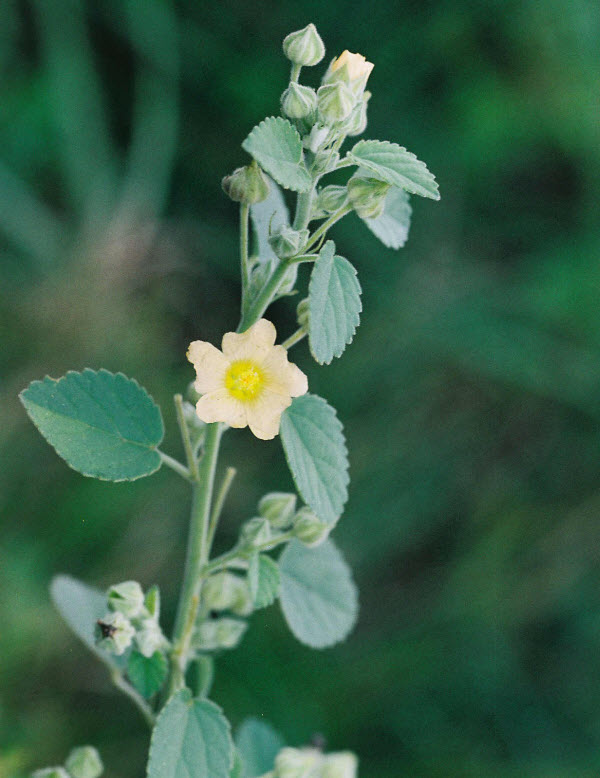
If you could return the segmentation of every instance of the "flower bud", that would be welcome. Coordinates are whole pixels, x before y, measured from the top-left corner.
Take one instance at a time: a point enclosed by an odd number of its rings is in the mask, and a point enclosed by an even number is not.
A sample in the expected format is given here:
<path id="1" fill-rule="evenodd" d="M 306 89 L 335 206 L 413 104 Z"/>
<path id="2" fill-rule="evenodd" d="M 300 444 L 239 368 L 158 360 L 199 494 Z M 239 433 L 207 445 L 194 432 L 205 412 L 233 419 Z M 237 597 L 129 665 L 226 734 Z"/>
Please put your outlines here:
<path id="1" fill-rule="evenodd" d="M 319 116 L 323 122 L 330 125 L 343 121 L 349 117 L 355 105 L 355 98 L 351 90 L 342 81 L 337 81 L 320 87 L 317 93 Z"/>
<path id="2" fill-rule="evenodd" d="M 296 309 L 297 322 L 300 327 L 307 331 L 309 327 L 309 298 L 304 298 L 298 305 Z"/>
<path id="3" fill-rule="evenodd" d="M 338 58 L 333 60 L 323 80 L 324 84 L 334 83 L 339 81 L 347 85 L 352 91 L 354 95 L 358 96 L 363 92 L 370 74 L 374 66 L 373 63 L 368 62 L 364 56 L 345 50 Z"/>
<path id="4" fill-rule="evenodd" d="M 275 775 L 279 778 L 318 778 L 319 772 L 323 757 L 319 750 L 310 748 L 300 749 L 289 747 L 284 747 L 277 755 L 275 759 Z"/>
<path id="5" fill-rule="evenodd" d="M 309 234 L 308 229 L 297 231 L 286 224 L 282 224 L 269 238 L 269 242 L 274 252 L 281 258 L 289 258 L 299 253 L 302 248 L 307 242 Z"/>
<path id="6" fill-rule="evenodd" d="M 118 656 L 122 655 L 131 645 L 135 634 L 135 630 L 131 623 L 121 612 L 117 611 L 106 615 L 103 619 L 97 621 L 95 630 L 96 642 L 99 647 Z"/>
<path id="7" fill-rule="evenodd" d="M 283 42 L 283 50 L 286 57 L 292 62 L 297 65 L 306 66 L 313 66 L 319 63 L 323 58 L 325 54 L 325 47 L 321 38 L 314 24 L 310 23 L 305 28 L 291 33 L 287 35 Z"/>
<path id="8" fill-rule="evenodd" d="M 65 767 L 72 778 L 99 778 L 103 772 L 103 765 L 97 750 L 89 745 L 72 750 L 65 763 Z"/>
<path id="9" fill-rule="evenodd" d="M 256 547 L 268 543 L 271 538 L 271 527 L 269 522 L 266 518 L 260 517 L 254 517 L 249 520 L 243 525 L 241 535 L 242 541 L 244 545 Z"/>
<path id="10" fill-rule="evenodd" d="M 32 778 L 70 778 L 70 777 L 66 770 L 61 766 L 56 767 L 42 768 L 32 773 Z"/>
<path id="11" fill-rule="evenodd" d="M 375 218 L 381 214 L 383 210 L 386 196 L 392 185 L 372 178 L 365 178 L 354 176 L 348 181 L 348 195 L 350 203 L 358 215 L 362 218 Z"/>
<path id="12" fill-rule="evenodd" d="M 126 581 L 110 587 L 107 592 L 108 607 L 113 611 L 119 612 L 128 618 L 137 618 L 144 612 L 144 594 L 140 584 L 136 581 Z"/>
<path id="13" fill-rule="evenodd" d="M 348 751 L 343 752 L 338 752 L 329 754 L 324 757 L 324 761 L 320 771 L 320 778 L 356 778 L 357 774 L 358 762 L 356 755 Z"/>
<path id="14" fill-rule="evenodd" d="M 317 104 L 317 98 L 316 93 L 312 88 L 298 84 L 297 82 L 291 82 L 289 86 L 284 92 L 281 99 L 281 105 L 283 113 L 288 117 L 292 119 L 303 119 L 314 114 Z"/>
<path id="15" fill-rule="evenodd" d="M 260 515 L 268 520 L 272 527 L 279 529 L 287 528 L 291 524 L 296 507 L 297 498 L 295 494 L 289 493 L 284 493 L 274 492 L 263 496 L 258 505 L 258 511 Z"/>
<path id="16" fill-rule="evenodd" d="M 163 649 L 168 645 L 160 627 L 155 619 L 146 619 L 142 621 L 141 628 L 136 633 L 135 638 L 135 642 L 140 653 L 147 658 L 152 657 L 156 651 Z"/>
<path id="17" fill-rule="evenodd" d="M 356 106 L 345 126 L 345 131 L 348 136 L 354 136 L 362 134 L 366 128 L 367 124 L 367 105 L 372 92 L 366 91 L 361 102 Z"/>
<path id="18" fill-rule="evenodd" d="M 295 537 L 308 547 L 316 547 L 326 540 L 332 528 L 317 517 L 311 509 L 306 506 L 299 510 L 294 518 L 293 527 Z"/>
<path id="19" fill-rule="evenodd" d="M 236 647 L 241 640 L 247 628 L 246 622 L 238 619 L 226 618 L 219 618 L 202 622 L 196 630 L 193 640 L 193 644 L 196 649 L 204 651 L 208 651 L 220 649 L 231 649 Z"/>
<path id="20" fill-rule="evenodd" d="M 238 168 L 231 174 L 222 178 L 222 187 L 224 191 L 233 201 L 248 204 L 254 204 L 262 201 L 267 198 L 269 191 L 269 184 L 264 174 L 254 160 L 250 165 Z"/>
<path id="21" fill-rule="evenodd" d="M 338 210 L 343 206 L 347 199 L 348 194 L 346 186 L 330 185 L 325 187 L 318 193 L 317 200 L 317 208 L 321 211 L 328 215 Z"/>
<path id="22" fill-rule="evenodd" d="M 204 584 L 202 591 L 203 602 L 209 610 L 219 611 L 228 610 L 240 616 L 249 615 L 253 609 L 252 597 L 245 579 L 227 572 L 220 572 L 210 577 Z"/>
<path id="23" fill-rule="evenodd" d="M 315 123 L 310 133 L 303 141 L 304 146 L 313 153 L 316 154 L 321 148 L 328 141 L 331 131 L 329 127 L 323 126 Z"/>

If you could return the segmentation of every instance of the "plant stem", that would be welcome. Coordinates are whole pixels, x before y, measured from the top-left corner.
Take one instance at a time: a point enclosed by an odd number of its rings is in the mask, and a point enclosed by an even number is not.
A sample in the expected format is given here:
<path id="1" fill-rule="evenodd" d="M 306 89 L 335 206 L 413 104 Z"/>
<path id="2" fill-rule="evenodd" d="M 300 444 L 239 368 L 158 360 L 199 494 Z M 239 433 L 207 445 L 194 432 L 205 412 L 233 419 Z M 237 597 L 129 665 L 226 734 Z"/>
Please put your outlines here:
<path id="1" fill-rule="evenodd" d="M 281 344 L 287 350 L 300 341 L 307 335 L 307 331 L 303 328 L 300 328 L 295 332 L 287 339 Z"/>
<path id="2" fill-rule="evenodd" d="M 285 261 L 281 261 L 267 283 L 263 288 L 248 311 L 244 311 L 237 331 L 242 333 L 259 320 L 272 301 L 279 288 L 287 270 L 290 265 Z"/>
<path id="3" fill-rule="evenodd" d="M 246 302 L 250 279 L 250 272 L 248 254 L 249 230 L 249 215 L 250 209 L 247 203 L 240 204 L 240 258 L 241 266 L 242 302 L 241 307 L 244 312 L 246 308 Z"/>
<path id="4" fill-rule="evenodd" d="M 302 66 L 298 64 L 292 64 L 290 78 L 290 82 L 296 82 L 298 81 Z"/>
<path id="5" fill-rule="evenodd" d="M 237 472 L 236 468 L 228 467 L 226 471 L 215 499 L 209 525 L 207 542 L 209 554 L 222 510 L 229 490 Z"/>
<path id="6" fill-rule="evenodd" d="M 293 228 L 298 231 L 306 228 L 310 220 L 310 216 L 312 207 L 312 203 L 314 192 L 314 184 L 308 192 L 298 194 L 297 201 L 296 210 L 293 224 Z"/>
<path id="7" fill-rule="evenodd" d="M 173 636 L 172 666 L 169 688 L 169 695 L 185 685 L 185 673 L 189 658 L 189 650 L 199 604 L 203 573 L 208 557 L 208 537 L 210 514 L 216 468 L 221 436 L 223 430 L 220 423 L 207 424 L 203 458 L 200 463 L 198 482 L 194 485 L 186 564 Z"/>
<path id="8" fill-rule="evenodd" d="M 174 402 L 176 410 L 176 416 L 182 439 L 189 471 L 194 480 L 198 480 L 198 465 L 192 444 L 187 423 L 184 416 L 183 407 L 183 399 L 181 394 L 174 395 Z"/>
<path id="9" fill-rule="evenodd" d="M 203 576 L 227 567 L 233 566 L 231 563 L 238 561 L 238 557 L 242 549 L 239 546 L 234 548 L 218 557 L 206 564 L 203 570 Z M 252 551 L 260 553 L 264 551 L 268 551 L 289 540 L 293 539 L 295 535 L 293 530 L 289 530 L 266 542 L 261 545 L 253 547 Z"/>
<path id="10" fill-rule="evenodd" d="M 163 463 L 164 464 L 169 467 L 185 479 L 189 481 L 193 481 L 192 473 L 182 464 L 162 451 L 158 450 L 158 453 Z"/>
<path id="11" fill-rule="evenodd" d="M 152 728 L 155 722 L 155 716 L 149 704 L 130 684 L 126 682 L 120 671 L 115 668 L 110 671 L 112 683 L 131 700 L 141 713 L 148 724 Z"/>
<path id="12" fill-rule="evenodd" d="M 308 244 L 304 249 L 305 252 L 309 252 L 318 242 L 320 238 L 324 236 L 331 226 L 332 226 L 350 212 L 352 211 L 352 206 L 348 205 L 343 205 L 340 209 L 330 216 L 315 232 L 312 236 Z"/>

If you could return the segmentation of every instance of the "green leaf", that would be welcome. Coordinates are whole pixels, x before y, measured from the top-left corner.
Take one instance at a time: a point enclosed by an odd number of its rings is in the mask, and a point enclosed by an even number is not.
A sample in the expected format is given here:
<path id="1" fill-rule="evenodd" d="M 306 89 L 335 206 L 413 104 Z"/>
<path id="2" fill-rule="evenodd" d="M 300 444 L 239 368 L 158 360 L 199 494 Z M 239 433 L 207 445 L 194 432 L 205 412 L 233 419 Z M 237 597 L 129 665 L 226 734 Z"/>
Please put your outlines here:
<path id="1" fill-rule="evenodd" d="M 361 167 L 369 171 L 377 178 L 407 191 L 407 192 L 436 200 L 440 199 L 437 182 L 424 163 L 417 159 L 415 155 L 397 144 L 386 141 L 370 140 L 362 140 L 357 143 L 348 154 L 348 158 Z"/>
<path id="2" fill-rule="evenodd" d="M 326 648 L 346 638 L 356 622 L 358 607 L 357 589 L 352 579 L 350 570 L 333 541 L 329 539 L 316 548 L 308 548 L 298 541 L 293 539 L 280 557 L 281 587 L 280 601 L 285 618 L 293 634 L 303 643 L 314 648 Z"/>
<path id="3" fill-rule="evenodd" d="M 243 778 L 256 778 L 273 769 L 275 758 L 278 753 L 285 745 L 283 738 L 266 722 L 252 718 L 248 718 L 242 724 L 236 734 L 236 745 L 243 762 Z"/>
<path id="4" fill-rule="evenodd" d="M 161 689 L 167 676 L 168 670 L 168 664 L 165 655 L 159 651 L 155 652 L 152 657 L 146 657 L 137 651 L 132 651 L 129 658 L 127 666 L 127 674 L 130 681 L 143 697 L 150 698 Z"/>
<path id="5" fill-rule="evenodd" d="M 348 260 L 340 256 L 334 256 L 335 248 L 333 241 L 328 241 L 323 247 L 314 266 L 309 285 L 309 343 L 311 352 L 316 361 L 322 364 L 329 364 L 333 358 L 341 356 L 347 344 L 351 342 L 360 320 L 361 304 L 361 289 L 355 269 Z"/>
<path id="6" fill-rule="evenodd" d="M 398 249 L 404 246 L 408 238 L 412 209 L 409 202 L 409 195 L 402 189 L 394 187 L 386 194 L 383 213 L 375 218 L 368 218 L 363 220 L 367 226 L 384 245 L 390 248 Z"/>
<path id="7" fill-rule="evenodd" d="M 309 190 L 312 184 L 312 180 L 304 164 L 301 138 L 294 126 L 287 120 L 281 117 L 269 117 L 263 121 L 252 130 L 242 144 L 242 148 L 254 157 L 261 167 L 273 178 L 285 188 L 300 192 L 305 192 Z"/>
<path id="8" fill-rule="evenodd" d="M 250 559 L 248 573 L 248 581 L 255 608 L 262 608 L 270 606 L 278 596 L 280 585 L 280 576 L 277 563 L 268 556 L 261 554 L 256 554 Z"/>
<path id="9" fill-rule="evenodd" d="M 233 745 L 230 733 L 230 726 L 217 705 L 205 699 L 193 699 L 190 692 L 186 689 L 171 697 L 159 716 L 152 735 L 147 772 L 147 778 L 228 778 L 233 765 Z"/>
<path id="10" fill-rule="evenodd" d="M 67 575 L 59 575 L 53 579 L 50 588 L 51 597 L 55 606 L 70 629 L 96 656 L 108 666 L 122 670 L 125 666 L 126 658 L 113 655 L 96 646 L 94 634 L 96 622 L 104 617 L 108 611 L 106 594 Z"/>
<path id="11" fill-rule="evenodd" d="M 105 370 L 95 371 L 87 368 L 81 373 L 71 371 L 58 380 L 47 377 L 41 381 L 34 381 L 19 396 L 28 414 L 41 433 L 68 465 L 84 475 L 112 481 L 134 480 L 157 471 L 161 465 L 161 458 L 156 449 L 162 440 L 164 431 L 160 410 L 148 393 L 136 382 L 120 373 L 113 374 Z"/>
<path id="12" fill-rule="evenodd" d="M 328 524 L 335 524 L 342 512 L 347 498 L 347 486 L 349 482 L 347 451 L 343 429 L 334 409 L 323 399 L 315 395 L 308 394 L 295 399 L 282 415 L 280 434 L 287 461 L 299 493 L 320 519 Z"/>

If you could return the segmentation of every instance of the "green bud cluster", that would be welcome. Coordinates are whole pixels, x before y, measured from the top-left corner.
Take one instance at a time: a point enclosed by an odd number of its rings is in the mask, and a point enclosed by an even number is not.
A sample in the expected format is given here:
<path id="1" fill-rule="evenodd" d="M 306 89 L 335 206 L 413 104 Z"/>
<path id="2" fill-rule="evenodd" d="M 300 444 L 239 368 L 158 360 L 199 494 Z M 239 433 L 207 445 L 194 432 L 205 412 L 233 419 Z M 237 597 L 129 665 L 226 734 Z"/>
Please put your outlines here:
<path id="1" fill-rule="evenodd" d="M 340 80 L 334 83 L 321 86 L 317 93 L 317 97 L 318 115 L 323 124 L 328 125 L 336 124 L 342 122 L 349 117 L 353 110 L 356 102 L 355 96 L 349 88 Z"/>
<path id="2" fill-rule="evenodd" d="M 315 91 L 309 87 L 301 85 L 296 82 L 291 82 L 289 86 L 284 92 L 281 98 L 281 105 L 282 111 L 289 119 L 308 119 L 314 116 L 317 105 L 317 95 Z"/>
<path id="3" fill-rule="evenodd" d="M 230 611 L 239 616 L 247 616 L 251 614 L 253 609 L 251 594 L 245 579 L 227 572 L 219 572 L 210 577 L 204 584 L 202 592 L 203 603 L 210 611 Z"/>
<path id="4" fill-rule="evenodd" d="M 375 218 L 381 214 L 383 210 L 386 196 L 391 187 L 390 184 L 372 178 L 353 176 L 348 183 L 348 198 L 353 208 L 361 218 Z"/>
<path id="5" fill-rule="evenodd" d="M 32 773 L 32 778 L 100 778 L 104 770 L 101 759 L 97 750 L 90 746 L 84 746 L 73 749 L 67 758 L 64 766 L 59 766 L 40 769 Z"/>
<path id="6" fill-rule="evenodd" d="M 220 649 L 233 649 L 239 644 L 247 628 L 247 624 L 244 620 L 225 617 L 209 619 L 199 624 L 194 633 L 192 640 L 192 644 L 195 649 L 202 652 L 219 650 Z"/>
<path id="7" fill-rule="evenodd" d="M 95 624 L 95 635 L 97 645 L 107 651 L 118 656 L 122 655 L 130 648 L 134 647 L 144 656 L 150 658 L 155 652 L 167 649 L 168 643 L 159 625 L 160 607 L 159 589 L 152 586 L 145 595 L 139 583 L 135 581 L 126 581 L 109 587 L 107 594 L 108 613 Z"/>
<path id="8" fill-rule="evenodd" d="M 222 187 L 224 191 L 233 201 L 251 205 L 261 202 L 267 198 L 269 191 L 269 184 L 264 174 L 254 160 L 250 165 L 238 168 L 231 174 L 222 178 Z"/>
<path id="9" fill-rule="evenodd" d="M 272 536 L 271 525 L 268 519 L 261 516 L 251 518 L 243 525 L 241 533 L 241 542 L 243 546 L 250 547 L 257 547 L 269 542 Z"/>
<path id="10" fill-rule="evenodd" d="M 272 527 L 276 529 L 286 529 L 291 525 L 295 511 L 297 498 L 295 494 L 291 493 L 272 492 L 265 495 L 260 501 L 258 505 L 258 511 L 261 517 L 267 519 Z"/>
<path id="11" fill-rule="evenodd" d="M 317 547 L 326 540 L 330 533 L 332 526 L 327 524 L 317 517 L 315 513 L 308 507 L 304 506 L 295 515 L 293 521 L 293 529 L 295 537 L 308 547 Z"/>
<path id="12" fill-rule="evenodd" d="M 282 224 L 269 238 L 269 242 L 273 250 L 278 257 L 283 258 L 288 258 L 300 253 L 301 249 L 306 245 L 309 235 L 309 230 L 305 229 L 298 231 L 286 224 Z"/>

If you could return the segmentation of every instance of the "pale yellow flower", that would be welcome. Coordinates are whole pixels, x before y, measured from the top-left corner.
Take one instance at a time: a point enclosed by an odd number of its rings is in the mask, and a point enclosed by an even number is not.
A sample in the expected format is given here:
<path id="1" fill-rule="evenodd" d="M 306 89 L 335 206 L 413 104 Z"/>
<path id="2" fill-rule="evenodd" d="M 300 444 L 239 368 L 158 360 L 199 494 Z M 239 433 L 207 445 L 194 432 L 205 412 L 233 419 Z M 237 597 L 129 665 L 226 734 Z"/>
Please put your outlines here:
<path id="1" fill-rule="evenodd" d="M 207 423 L 224 422 L 232 427 L 241 428 L 248 426 L 256 437 L 265 440 L 273 439 L 279 432 L 281 414 L 292 403 L 292 398 L 305 394 L 308 389 L 307 378 L 299 368 L 288 361 L 286 348 L 275 345 L 276 333 L 274 325 L 266 319 L 261 319 L 243 333 L 226 333 L 222 339 L 222 352 L 208 342 L 195 341 L 190 344 L 187 354 L 196 371 L 195 389 L 202 395 L 196 406 L 198 418 Z"/>
<path id="2" fill-rule="evenodd" d="M 374 66 L 373 63 L 367 61 L 364 56 L 357 53 L 352 53 L 346 50 L 336 59 L 331 63 L 331 73 L 345 66 L 347 67 L 348 78 L 352 81 L 359 79 L 364 79 L 365 84 Z"/>

